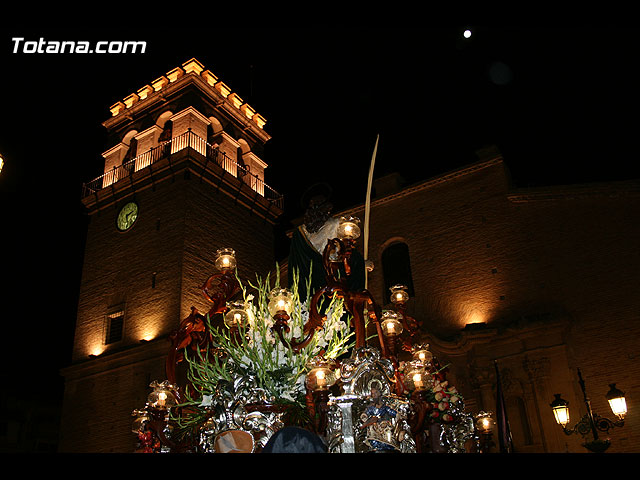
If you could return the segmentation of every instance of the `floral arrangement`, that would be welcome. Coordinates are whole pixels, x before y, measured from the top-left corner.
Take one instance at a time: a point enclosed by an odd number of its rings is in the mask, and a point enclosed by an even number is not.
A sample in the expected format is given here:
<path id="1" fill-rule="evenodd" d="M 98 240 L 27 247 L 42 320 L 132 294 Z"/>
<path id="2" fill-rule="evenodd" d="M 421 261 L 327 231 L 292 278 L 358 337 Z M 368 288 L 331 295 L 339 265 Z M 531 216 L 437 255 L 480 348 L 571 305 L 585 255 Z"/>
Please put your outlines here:
<path id="1" fill-rule="evenodd" d="M 295 271 L 290 289 L 292 302 L 287 323 L 289 330 L 283 333 L 284 342 L 274 330 L 274 320 L 269 311 L 269 292 L 280 287 L 279 274 L 275 280 L 275 287 L 271 288 L 269 274 L 264 281 L 257 277 L 255 284 L 248 284 L 252 289 L 251 293 L 241 281 L 240 284 L 247 321 L 234 332 L 223 325 L 215 326 L 213 320 L 207 316 L 207 325 L 211 334 L 212 346 L 208 351 L 184 356 L 188 364 L 188 378 L 191 388 L 185 392 L 185 400 L 173 418 L 181 428 L 197 426 L 205 421 L 208 411 L 221 395 L 220 389 L 234 388 L 240 378 L 251 378 L 251 393 L 257 395 L 252 400 L 281 405 L 301 413 L 306 409 L 306 395 L 305 378 L 309 363 L 319 356 L 326 360 L 337 359 L 355 345 L 350 327 L 350 318 L 345 313 L 343 300 L 337 296 L 323 301 L 319 309 L 326 317 L 322 327 L 317 329 L 310 342 L 295 352 L 290 342 L 302 335 L 302 329 L 309 319 L 310 280 L 306 282 L 307 299 L 302 300 L 299 295 L 299 275 Z"/>
<path id="2" fill-rule="evenodd" d="M 451 422 L 455 419 L 454 412 L 458 411 L 458 408 L 461 403 L 461 399 L 455 386 L 448 386 L 448 381 L 441 382 L 436 379 L 431 390 L 427 396 L 427 399 L 430 403 L 431 409 L 430 416 L 434 421 L 447 423 Z"/>

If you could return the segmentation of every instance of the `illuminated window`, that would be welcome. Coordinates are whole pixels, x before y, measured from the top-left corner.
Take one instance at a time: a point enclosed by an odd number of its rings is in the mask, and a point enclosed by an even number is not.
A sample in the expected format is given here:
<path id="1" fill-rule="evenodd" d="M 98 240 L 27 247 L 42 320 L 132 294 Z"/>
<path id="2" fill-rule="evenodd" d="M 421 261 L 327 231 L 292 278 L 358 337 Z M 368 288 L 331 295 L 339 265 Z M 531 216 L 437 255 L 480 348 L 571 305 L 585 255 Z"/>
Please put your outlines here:
<path id="1" fill-rule="evenodd" d="M 395 285 L 401 284 L 407 287 L 407 291 L 411 297 L 414 296 L 414 290 L 410 263 L 409 250 L 407 244 L 400 242 L 389 245 L 382 253 L 382 267 L 384 279 L 384 288 L 383 297 L 386 302 L 390 301 L 390 288 Z"/>
<path id="2" fill-rule="evenodd" d="M 116 343 L 122 340 L 123 336 L 124 316 L 124 310 L 122 309 L 109 314 L 106 316 L 105 327 L 105 339 L 104 341 L 105 345 Z"/>

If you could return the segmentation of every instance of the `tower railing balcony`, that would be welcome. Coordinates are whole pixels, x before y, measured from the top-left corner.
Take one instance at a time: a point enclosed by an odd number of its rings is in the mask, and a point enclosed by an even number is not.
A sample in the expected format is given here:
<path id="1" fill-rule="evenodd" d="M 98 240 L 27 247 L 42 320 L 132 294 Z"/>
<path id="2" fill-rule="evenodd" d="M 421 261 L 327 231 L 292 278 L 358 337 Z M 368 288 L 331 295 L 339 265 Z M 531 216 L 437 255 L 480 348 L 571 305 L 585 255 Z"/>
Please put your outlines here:
<path id="1" fill-rule="evenodd" d="M 214 162 L 227 172 L 243 181 L 264 198 L 279 208 L 283 209 L 283 196 L 266 184 L 263 180 L 253 173 L 245 166 L 240 164 L 190 130 L 184 133 L 124 162 L 87 183 L 83 183 L 82 198 L 85 198 L 117 182 L 127 178 L 132 174 L 143 169 L 168 156 L 186 148 L 191 148 L 205 157 L 208 162 Z"/>

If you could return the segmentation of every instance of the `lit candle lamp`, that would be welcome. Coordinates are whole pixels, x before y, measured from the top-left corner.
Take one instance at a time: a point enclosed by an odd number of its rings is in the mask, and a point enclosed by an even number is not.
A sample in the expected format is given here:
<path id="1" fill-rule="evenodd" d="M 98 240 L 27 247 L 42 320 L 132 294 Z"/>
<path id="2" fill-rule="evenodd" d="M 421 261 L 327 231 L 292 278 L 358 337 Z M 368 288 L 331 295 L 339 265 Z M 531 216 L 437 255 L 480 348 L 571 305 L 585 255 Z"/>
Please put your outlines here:
<path id="1" fill-rule="evenodd" d="M 480 412 L 476 417 L 476 429 L 481 433 L 490 433 L 493 423 L 490 412 Z"/>
<path id="2" fill-rule="evenodd" d="M 132 432 L 135 433 L 143 432 L 145 425 L 150 419 L 149 415 L 145 410 L 141 410 L 137 409 L 132 412 L 132 415 L 134 418 L 132 425 Z"/>
<path id="3" fill-rule="evenodd" d="M 249 318 L 245 304 L 241 302 L 232 302 L 228 304 L 229 309 L 224 318 L 224 322 L 227 327 L 231 329 L 236 328 L 241 328 L 245 326 L 248 322 Z"/>
<path id="4" fill-rule="evenodd" d="M 293 299 L 292 298 L 292 293 L 288 290 L 284 288 L 279 288 L 273 290 L 270 294 L 270 300 L 268 305 L 268 309 L 272 316 L 276 317 L 275 316 L 279 314 L 286 313 L 288 316 L 291 312 Z"/>
<path id="5" fill-rule="evenodd" d="M 409 366 L 408 371 L 405 377 L 405 386 L 410 390 L 421 391 L 425 390 L 430 383 L 428 375 L 424 365 L 420 362 L 415 360 L 408 363 Z"/>
<path id="6" fill-rule="evenodd" d="M 316 384 L 318 388 L 322 388 L 326 387 L 326 382 L 327 384 L 326 378 L 326 374 L 323 370 L 319 370 L 316 374 Z"/>
<path id="7" fill-rule="evenodd" d="M 401 316 L 397 313 L 393 311 L 387 310 L 383 312 L 382 318 L 381 325 L 383 332 L 386 336 L 396 336 L 402 334 L 403 328 L 400 320 Z"/>
<path id="8" fill-rule="evenodd" d="M 176 388 L 166 380 L 160 383 L 153 381 L 150 386 L 154 389 L 148 396 L 148 404 L 152 407 L 161 410 L 166 410 L 176 405 L 177 401 L 176 397 L 173 391 Z"/>
<path id="9" fill-rule="evenodd" d="M 361 230 L 359 226 L 360 220 L 356 217 L 349 216 L 345 217 L 343 215 L 340 220 L 337 233 L 339 238 L 342 239 L 354 240 L 360 237 Z"/>
<path id="10" fill-rule="evenodd" d="M 308 389 L 315 392 L 324 391 L 334 385 L 337 379 L 337 375 L 332 369 L 333 364 L 320 358 L 315 358 L 308 364 L 309 372 L 307 375 L 305 382 Z"/>
<path id="11" fill-rule="evenodd" d="M 413 349 L 413 358 L 418 361 L 425 365 L 429 365 L 433 358 L 433 354 L 428 350 L 429 346 L 427 343 L 423 345 L 416 345 Z"/>
<path id="12" fill-rule="evenodd" d="M 217 256 L 215 261 L 215 265 L 218 270 L 222 272 L 227 272 L 235 269 L 236 265 L 235 251 L 230 248 L 224 248 L 217 251 Z"/>
<path id="13" fill-rule="evenodd" d="M 391 292 L 391 302 L 395 304 L 403 304 L 407 302 L 409 298 L 407 291 L 407 287 L 403 285 L 396 285 L 390 288 Z"/>

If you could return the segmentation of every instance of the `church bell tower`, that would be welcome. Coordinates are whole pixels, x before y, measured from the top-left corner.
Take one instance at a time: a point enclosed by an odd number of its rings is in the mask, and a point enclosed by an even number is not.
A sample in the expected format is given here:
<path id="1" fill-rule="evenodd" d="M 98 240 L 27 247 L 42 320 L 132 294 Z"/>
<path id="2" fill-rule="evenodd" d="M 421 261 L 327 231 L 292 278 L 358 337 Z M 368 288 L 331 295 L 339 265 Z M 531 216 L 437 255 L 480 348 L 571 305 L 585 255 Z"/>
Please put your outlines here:
<path id="1" fill-rule="evenodd" d="M 151 381 L 165 379 L 164 362 L 169 346 L 168 337 L 189 314 L 192 306 L 206 313 L 208 304 L 199 287 L 213 271 L 218 248 L 234 248 L 241 279 L 264 275 L 275 267 L 273 225 L 282 211 L 282 197 L 264 182 L 263 146 L 271 138 L 264 129 L 265 119 L 196 59 L 191 59 L 142 87 L 111 107 L 111 116 L 104 122 L 112 147 L 104 153 L 104 174 L 84 185 L 82 198 L 89 220 L 71 365 L 63 370 L 65 385 L 60 446 L 60 452 L 132 452 L 136 441 L 131 431 L 131 412 L 145 403 Z"/>

